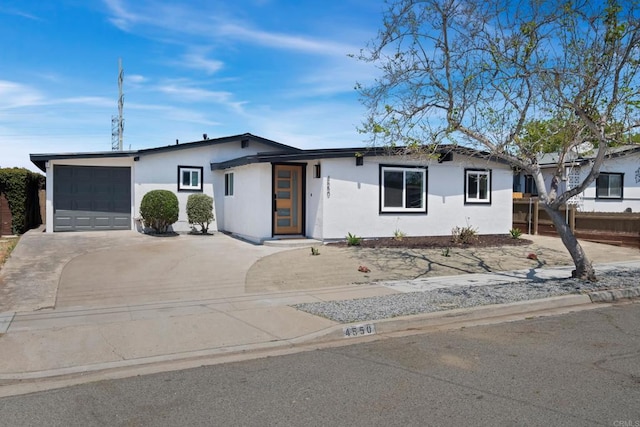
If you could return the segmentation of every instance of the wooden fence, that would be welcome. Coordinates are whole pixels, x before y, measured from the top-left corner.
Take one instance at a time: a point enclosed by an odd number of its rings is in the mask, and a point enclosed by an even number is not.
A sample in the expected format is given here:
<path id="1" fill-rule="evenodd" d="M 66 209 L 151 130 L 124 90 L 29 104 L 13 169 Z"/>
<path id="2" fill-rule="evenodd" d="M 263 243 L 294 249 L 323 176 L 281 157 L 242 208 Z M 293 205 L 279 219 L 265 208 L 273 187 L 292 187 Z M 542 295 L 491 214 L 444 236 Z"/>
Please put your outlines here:
<path id="1" fill-rule="evenodd" d="M 640 248 L 640 213 L 578 212 L 574 205 L 563 207 L 561 211 L 576 236 L 580 239 L 623 246 L 635 247 Z M 537 198 L 513 199 L 513 227 L 518 228 L 525 233 L 558 236 L 555 228 L 550 218 L 541 206 Z"/>
<path id="2" fill-rule="evenodd" d="M 4 194 L 0 193 L 0 236 L 5 235 L 12 235 L 12 217 L 8 202 Z"/>

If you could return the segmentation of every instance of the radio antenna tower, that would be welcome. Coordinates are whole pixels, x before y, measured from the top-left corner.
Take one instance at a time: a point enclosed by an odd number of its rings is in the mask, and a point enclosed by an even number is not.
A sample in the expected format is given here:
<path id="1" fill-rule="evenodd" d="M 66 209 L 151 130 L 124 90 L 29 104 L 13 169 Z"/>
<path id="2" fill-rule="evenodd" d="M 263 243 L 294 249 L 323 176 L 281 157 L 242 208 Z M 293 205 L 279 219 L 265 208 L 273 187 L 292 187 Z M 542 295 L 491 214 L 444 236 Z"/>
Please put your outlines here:
<path id="1" fill-rule="evenodd" d="M 118 116 L 112 116 L 111 122 L 112 124 L 112 151 L 123 151 L 123 133 L 124 129 L 123 106 L 124 101 L 123 86 L 123 71 L 121 58 L 118 58 L 118 65 L 119 66 L 118 81 L 119 94 L 118 101 Z"/>

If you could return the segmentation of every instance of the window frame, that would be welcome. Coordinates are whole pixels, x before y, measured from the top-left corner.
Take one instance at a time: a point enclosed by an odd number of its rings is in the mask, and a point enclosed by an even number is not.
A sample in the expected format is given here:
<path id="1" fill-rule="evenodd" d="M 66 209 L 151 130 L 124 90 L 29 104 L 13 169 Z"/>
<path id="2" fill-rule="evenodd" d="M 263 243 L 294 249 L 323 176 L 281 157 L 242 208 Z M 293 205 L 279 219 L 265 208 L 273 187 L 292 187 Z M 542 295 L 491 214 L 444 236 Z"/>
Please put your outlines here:
<path id="1" fill-rule="evenodd" d="M 464 170 L 464 205 L 490 205 L 492 202 L 492 169 L 473 169 L 469 168 Z M 487 199 L 482 199 L 477 197 L 475 198 L 470 198 L 468 192 L 469 182 L 469 178 L 471 175 L 482 176 L 487 176 Z M 480 186 L 478 186 L 478 194 L 479 192 Z M 480 182 L 480 179 L 477 181 Z"/>
<path id="2" fill-rule="evenodd" d="M 624 173 L 614 172 L 600 172 L 598 176 L 595 181 L 595 198 L 598 200 L 622 200 L 624 197 Z M 599 184 L 602 176 L 607 176 L 608 179 L 610 176 L 620 176 L 620 194 L 611 196 L 611 187 L 609 179 L 607 181 L 607 189 L 608 195 L 603 196 L 599 195 Z"/>
<path id="3" fill-rule="evenodd" d="M 379 168 L 379 214 L 419 214 L 423 215 L 427 213 L 428 205 L 428 168 L 424 166 L 385 165 L 380 163 Z M 406 203 L 406 172 L 421 172 L 423 188 L 422 194 L 423 206 L 419 208 L 395 207 L 384 207 L 385 193 L 385 185 L 384 175 L 386 171 L 399 171 L 403 172 L 403 193 L 402 200 L 404 206 Z"/>
<path id="4" fill-rule="evenodd" d="M 188 166 L 180 165 L 177 167 L 178 183 L 178 192 L 203 192 L 203 167 L 195 166 Z M 194 186 L 190 184 L 188 185 L 183 184 L 182 177 L 183 177 L 183 173 L 188 171 L 192 173 L 197 171 L 198 175 L 198 184 Z M 193 177 L 190 175 L 191 179 Z"/>
<path id="5" fill-rule="evenodd" d="M 224 175 L 225 180 L 224 187 L 224 195 L 228 197 L 232 197 L 234 194 L 234 172 L 226 172 Z"/>

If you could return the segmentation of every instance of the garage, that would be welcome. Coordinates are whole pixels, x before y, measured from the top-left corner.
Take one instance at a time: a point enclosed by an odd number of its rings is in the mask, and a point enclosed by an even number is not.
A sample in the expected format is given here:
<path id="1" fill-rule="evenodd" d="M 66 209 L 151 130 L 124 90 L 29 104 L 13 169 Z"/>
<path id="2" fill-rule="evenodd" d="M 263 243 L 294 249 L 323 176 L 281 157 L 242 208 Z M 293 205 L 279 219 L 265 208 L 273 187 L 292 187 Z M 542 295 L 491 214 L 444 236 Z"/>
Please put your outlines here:
<path id="1" fill-rule="evenodd" d="M 53 216 L 53 231 L 124 230 L 131 230 L 131 167 L 107 167 L 54 165 Z"/>

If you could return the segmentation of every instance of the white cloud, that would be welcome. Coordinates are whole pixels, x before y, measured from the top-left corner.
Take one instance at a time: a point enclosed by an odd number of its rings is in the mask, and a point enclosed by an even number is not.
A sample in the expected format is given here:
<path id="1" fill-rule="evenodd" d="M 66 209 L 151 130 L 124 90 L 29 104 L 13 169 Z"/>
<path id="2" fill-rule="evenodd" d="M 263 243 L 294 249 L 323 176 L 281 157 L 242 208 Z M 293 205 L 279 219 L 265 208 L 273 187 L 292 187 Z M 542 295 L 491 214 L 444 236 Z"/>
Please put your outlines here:
<path id="1" fill-rule="evenodd" d="M 24 11 L 14 9 L 0 8 L 0 13 L 10 15 L 17 16 L 25 18 L 36 21 L 41 21 L 43 20 L 39 17 Z"/>
<path id="2" fill-rule="evenodd" d="M 265 46 L 276 49 L 323 55 L 344 55 L 358 51 L 359 47 L 327 39 L 318 39 L 299 35 L 265 31 L 256 28 L 249 23 L 235 19 L 226 11 L 218 9 L 189 8 L 189 5 L 182 3 L 177 6 L 170 5 L 153 1 L 140 1 L 126 5 L 123 0 L 103 0 L 112 16 L 109 20 L 118 28 L 127 32 L 139 32 L 165 41 L 168 31 L 174 39 L 180 35 L 196 35 L 201 38 L 217 42 L 221 37 L 228 41 L 233 39 L 260 46 Z"/>
<path id="3" fill-rule="evenodd" d="M 3 80 L 0 80 L 0 109 L 7 109 L 32 106 L 37 105 L 42 105 L 43 101 L 43 96 L 39 91 L 31 87 L 20 83 Z"/>
<path id="4" fill-rule="evenodd" d="M 136 84 L 140 84 L 145 82 L 148 80 L 144 76 L 135 74 L 131 74 L 133 75 L 125 75 L 124 79 L 129 83 Z"/>
<path id="5" fill-rule="evenodd" d="M 272 48 L 316 54 L 341 55 L 352 53 L 358 49 L 356 47 L 349 45 L 326 40 L 321 40 L 295 35 L 290 35 L 279 33 L 272 33 L 260 30 L 252 29 L 245 25 L 227 23 L 220 26 L 217 30 L 220 35 L 227 37 L 233 37 L 239 40 L 249 41 L 253 44 L 271 47 Z"/>
<path id="6" fill-rule="evenodd" d="M 222 69 L 224 65 L 223 62 L 206 58 L 203 54 L 191 53 L 182 56 L 182 60 L 181 65 L 186 66 L 184 67 L 200 70 L 202 70 L 208 74 L 213 74 Z"/>

